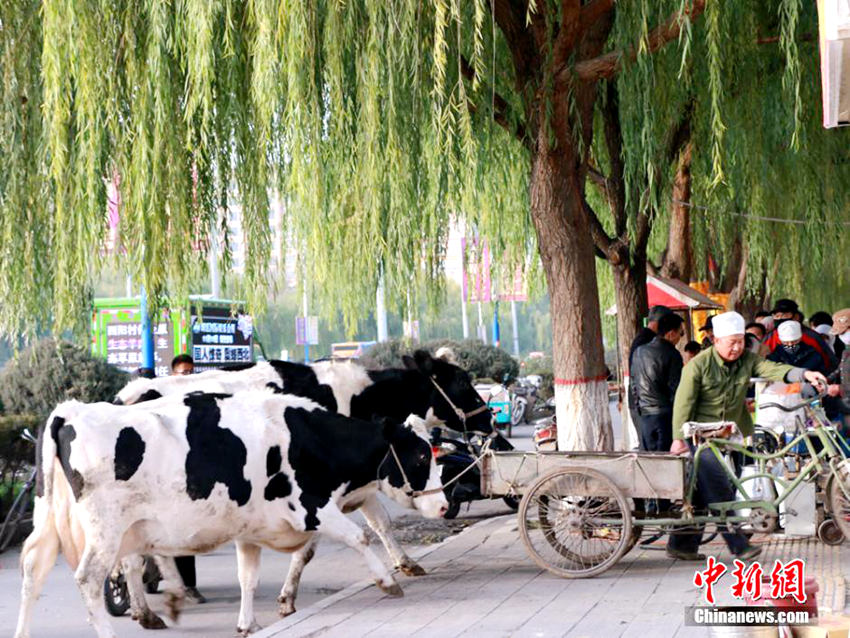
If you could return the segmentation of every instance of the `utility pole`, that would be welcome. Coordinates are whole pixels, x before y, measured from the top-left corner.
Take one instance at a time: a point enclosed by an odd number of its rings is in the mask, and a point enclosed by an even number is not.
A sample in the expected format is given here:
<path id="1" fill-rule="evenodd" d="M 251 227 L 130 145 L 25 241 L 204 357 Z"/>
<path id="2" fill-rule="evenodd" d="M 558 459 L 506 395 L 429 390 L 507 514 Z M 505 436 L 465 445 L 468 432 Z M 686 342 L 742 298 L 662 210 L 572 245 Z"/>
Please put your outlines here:
<path id="1" fill-rule="evenodd" d="M 376 296 L 376 308 L 377 342 L 384 342 L 388 340 L 388 336 L 387 317 L 385 301 L 385 282 L 383 268 L 381 265 L 379 274 L 379 278 Z"/>
<path id="2" fill-rule="evenodd" d="M 514 354 L 518 359 L 520 355 L 519 340 L 518 323 L 516 303 L 514 300 L 511 300 L 511 309 L 513 333 L 513 346 Z"/>
<path id="3" fill-rule="evenodd" d="M 142 361 L 140 369 L 141 376 L 151 378 L 155 375 L 154 348 L 152 330 L 151 319 L 148 307 L 148 302 L 145 288 L 142 285 L 140 293 L 141 333 L 141 339 Z"/>

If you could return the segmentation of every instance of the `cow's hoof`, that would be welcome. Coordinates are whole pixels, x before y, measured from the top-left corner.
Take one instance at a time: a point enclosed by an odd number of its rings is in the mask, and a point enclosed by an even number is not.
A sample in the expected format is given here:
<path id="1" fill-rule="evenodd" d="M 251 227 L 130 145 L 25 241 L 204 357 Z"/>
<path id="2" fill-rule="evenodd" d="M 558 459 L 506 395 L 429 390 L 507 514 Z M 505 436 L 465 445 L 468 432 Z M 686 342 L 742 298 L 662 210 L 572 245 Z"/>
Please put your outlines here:
<path id="1" fill-rule="evenodd" d="M 167 627 L 166 623 L 157 615 L 149 609 L 146 609 L 143 613 L 132 618 L 137 621 L 143 628 L 155 630 L 162 629 L 166 629 Z"/>
<path id="2" fill-rule="evenodd" d="M 398 565 L 398 569 L 404 574 L 408 576 L 422 576 L 427 574 L 426 570 L 418 564 L 414 562 L 410 562 L 410 563 Z"/>
<path id="3" fill-rule="evenodd" d="M 383 585 L 380 581 L 376 581 L 378 587 L 386 594 L 392 597 L 403 597 L 404 593 L 401 587 L 398 583 L 393 582 L 389 585 Z"/>
<path id="4" fill-rule="evenodd" d="M 182 610 L 184 600 L 184 596 L 182 594 L 177 594 L 173 592 L 166 591 L 164 596 L 167 614 L 172 621 L 177 621 Z"/>
<path id="5" fill-rule="evenodd" d="M 283 618 L 294 613 L 296 611 L 294 598 L 282 595 L 277 598 L 277 602 L 279 603 L 279 616 Z"/>
<path id="6" fill-rule="evenodd" d="M 257 623 L 253 622 L 250 627 L 246 629 L 242 629 L 237 626 L 237 631 L 236 635 L 241 638 L 246 637 L 258 631 L 263 628 Z"/>

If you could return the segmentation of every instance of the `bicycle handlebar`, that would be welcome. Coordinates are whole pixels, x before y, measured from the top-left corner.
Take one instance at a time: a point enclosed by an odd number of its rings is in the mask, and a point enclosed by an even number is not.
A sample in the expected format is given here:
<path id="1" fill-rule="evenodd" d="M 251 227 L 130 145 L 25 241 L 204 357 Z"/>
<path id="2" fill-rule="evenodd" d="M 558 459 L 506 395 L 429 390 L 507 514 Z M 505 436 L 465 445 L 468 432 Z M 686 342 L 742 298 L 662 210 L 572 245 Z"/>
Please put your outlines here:
<path id="1" fill-rule="evenodd" d="M 811 405 L 822 398 L 822 394 L 807 400 L 805 400 L 800 403 L 793 406 L 785 406 L 781 404 L 771 402 L 758 405 L 759 408 L 777 408 L 785 412 L 793 412 L 806 406 Z"/>

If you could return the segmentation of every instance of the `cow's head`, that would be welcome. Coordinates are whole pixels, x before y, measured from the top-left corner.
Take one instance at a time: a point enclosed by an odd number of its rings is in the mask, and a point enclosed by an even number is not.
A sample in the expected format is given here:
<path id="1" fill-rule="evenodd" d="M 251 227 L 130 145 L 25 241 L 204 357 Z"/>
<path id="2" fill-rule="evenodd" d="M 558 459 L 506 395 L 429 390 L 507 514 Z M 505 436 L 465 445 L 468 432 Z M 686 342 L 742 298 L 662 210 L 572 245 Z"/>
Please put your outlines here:
<path id="1" fill-rule="evenodd" d="M 475 431 L 487 434 L 493 432 L 492 416 L 484 401 L 475 389 L 468 373 L 456 365 L 442 358 L 434 358 L 426 350 L 418 350 L 411 356 L 404 355 L 403 361 L 406 368 L 418 371 L 428 378 L 428 389 L 430 393 L 430 404 L 436 417 L 449 427 L 458 431 Z M 463 420 L 458 411 L 464 414 Z"/>
<path id="2" fill-rule="evenodd" d="M 427 518 L 439 518 L 445 513 L 448 504 L 443 493 L 440 475 L 434 460 L 424 420 L 412 414 L 402 425 L 384 420 L 383 434 L 389 444 L 389 448 L 379 468 L 378 477 L 381 482 L 381 489 L 394 500 L 405 506 L 417 509 Z"/>

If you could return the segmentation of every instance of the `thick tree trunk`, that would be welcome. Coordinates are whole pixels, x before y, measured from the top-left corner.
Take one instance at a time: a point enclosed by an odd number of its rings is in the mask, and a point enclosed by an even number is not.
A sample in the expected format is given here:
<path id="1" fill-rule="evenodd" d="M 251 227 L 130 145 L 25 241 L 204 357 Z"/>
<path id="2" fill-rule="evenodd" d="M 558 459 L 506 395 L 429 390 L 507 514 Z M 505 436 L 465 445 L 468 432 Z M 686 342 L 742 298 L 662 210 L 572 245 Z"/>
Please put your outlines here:
<path id="1" fill-rule="evenodd" d="M 688 142 L 680 155 L 674 179 L 672 193 L 671 216 L 668 237 L 668 242 L 661 271 L 662 276 L 681 280 L 689 284 L 693 268 L 693 250 L 691 238 L 690 219 L 690 207 L 685 204 L 690 203 L 691 189 L 691 169 L 692 143 Z"/>
<path id="2" fill-rule="evenodd" d="M 571 145 L 565 144 L 550 150 L 546 141 L 541 140 L 533 153 L 530 186 L 531 211 L 538 239 L 539 249 L 550 295 L 559 450 L 609 450 L 613 448 L 613 436 L 608 408 L 594 253 L 587 218 L 583 208 L 583 192 L 577 187 L 584 182 L 569 172 L 577 170 L 577 162 L 569 153 Z"/>

